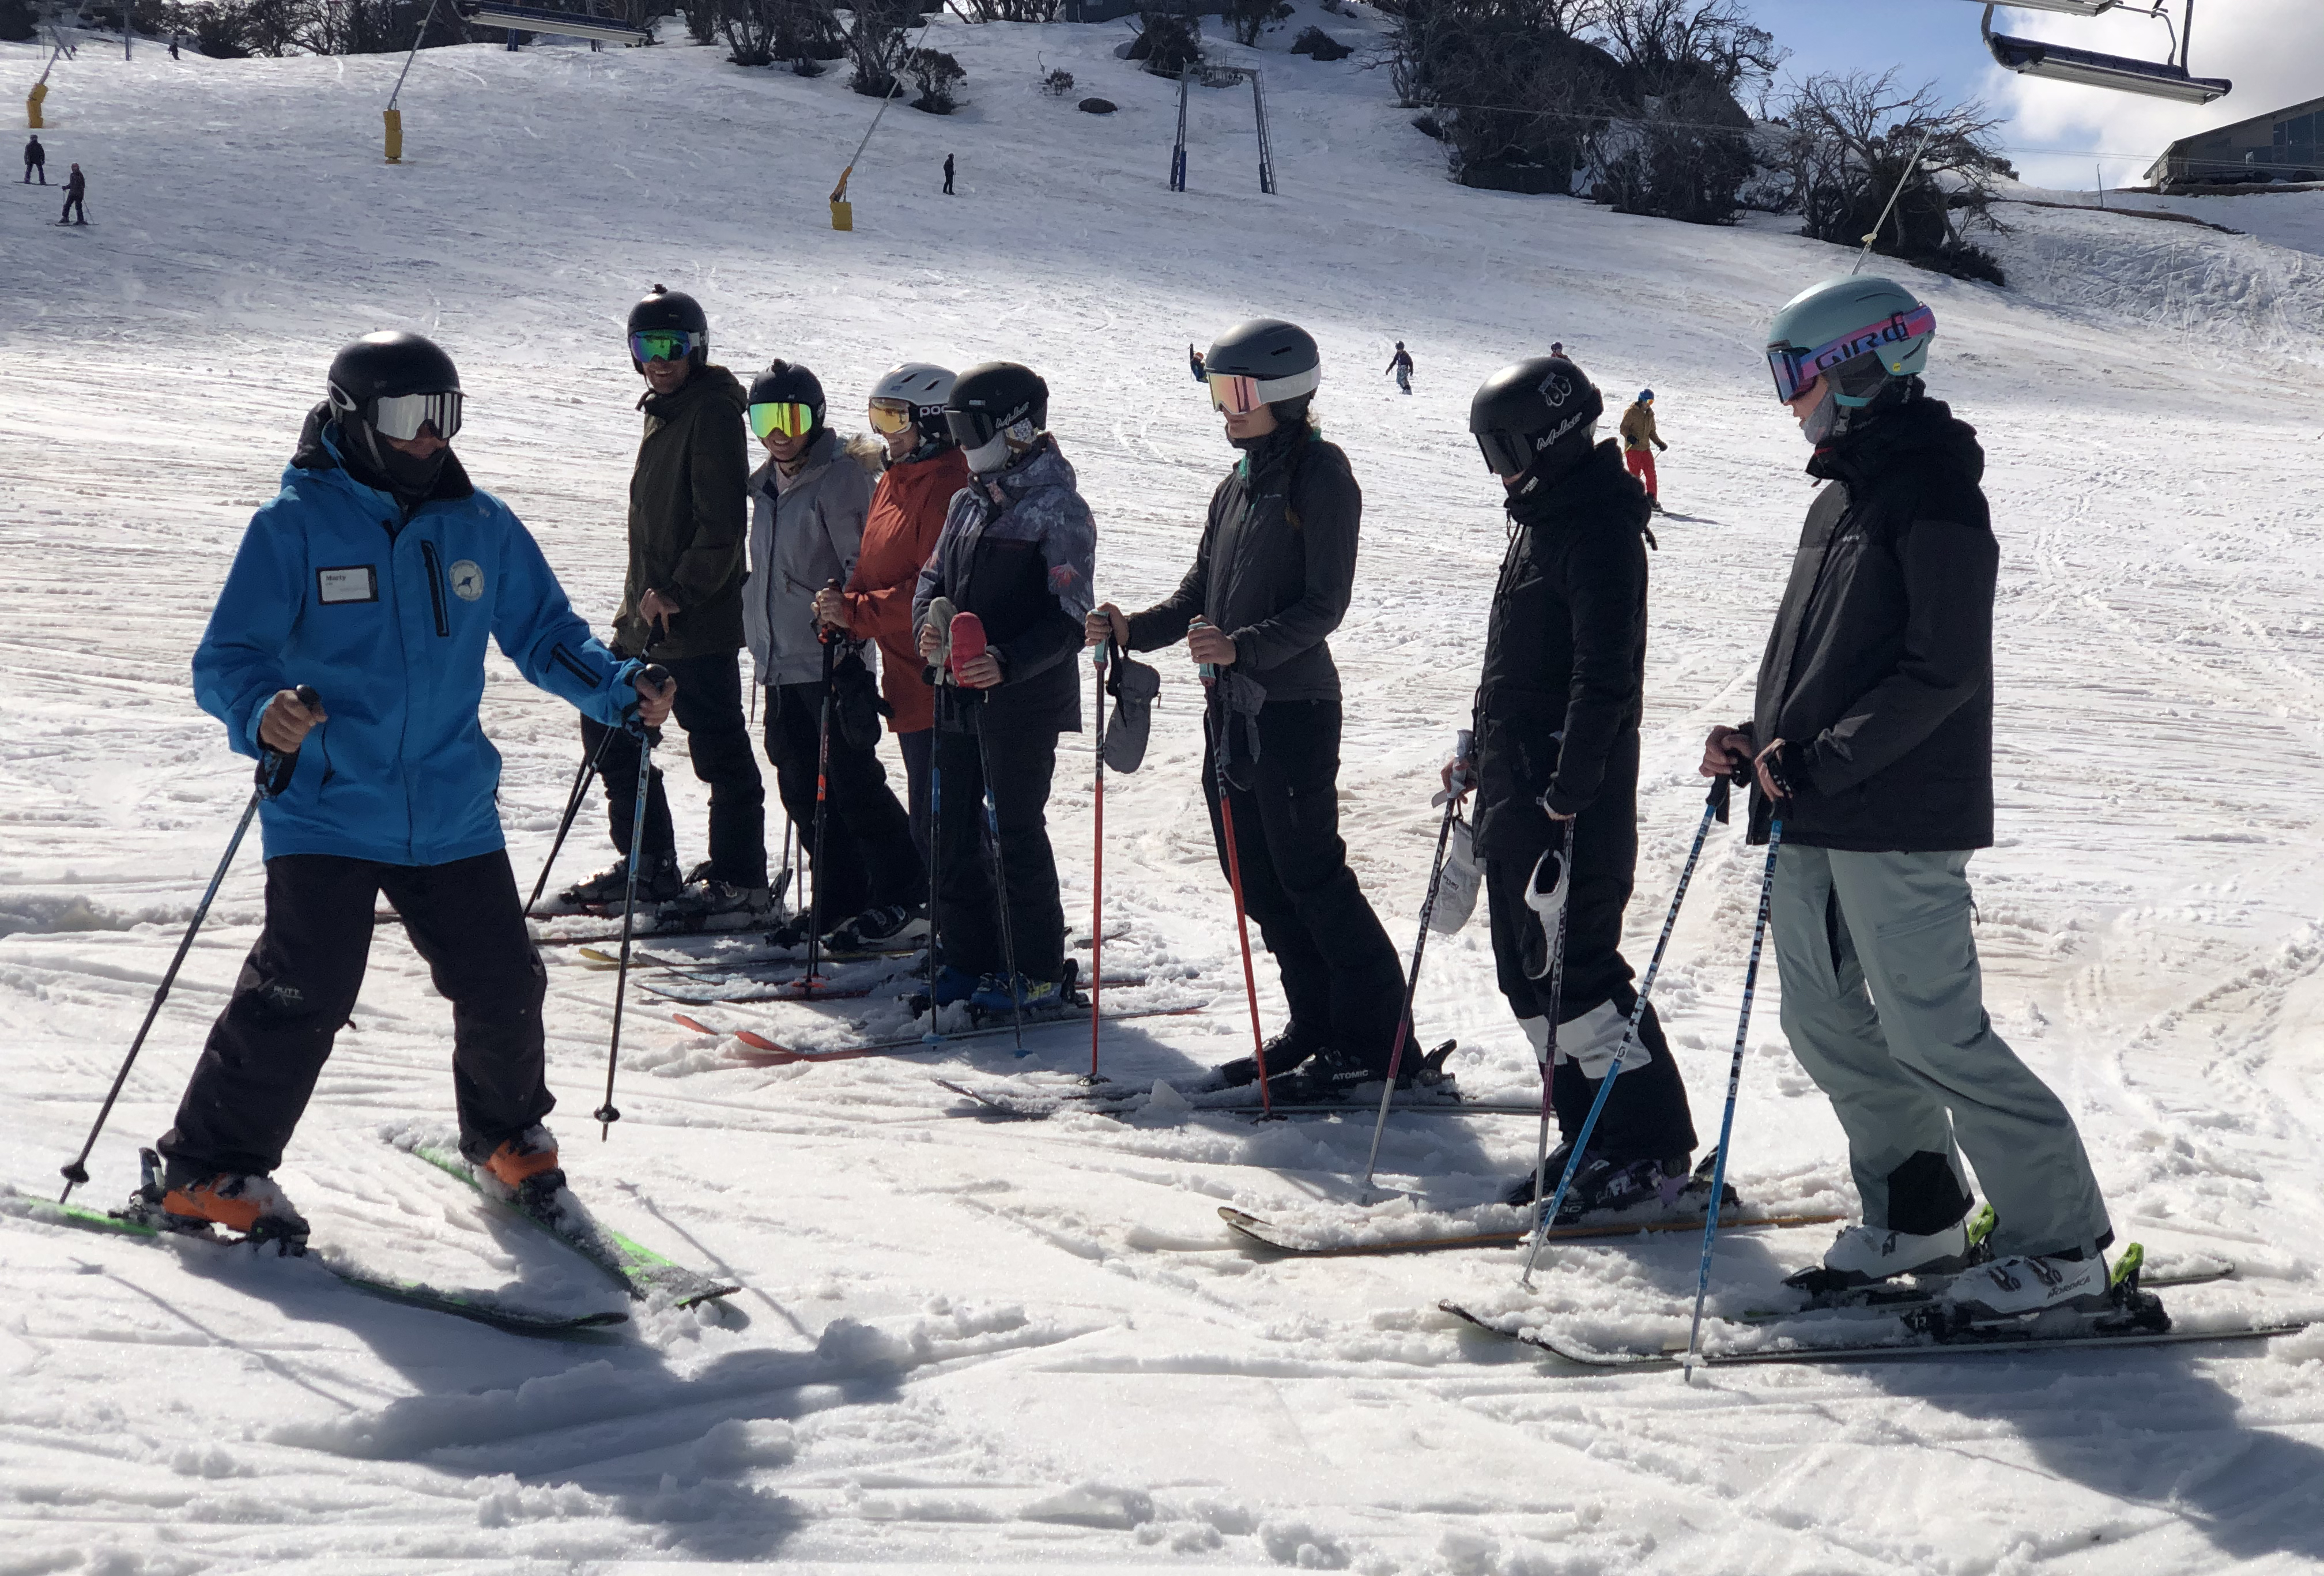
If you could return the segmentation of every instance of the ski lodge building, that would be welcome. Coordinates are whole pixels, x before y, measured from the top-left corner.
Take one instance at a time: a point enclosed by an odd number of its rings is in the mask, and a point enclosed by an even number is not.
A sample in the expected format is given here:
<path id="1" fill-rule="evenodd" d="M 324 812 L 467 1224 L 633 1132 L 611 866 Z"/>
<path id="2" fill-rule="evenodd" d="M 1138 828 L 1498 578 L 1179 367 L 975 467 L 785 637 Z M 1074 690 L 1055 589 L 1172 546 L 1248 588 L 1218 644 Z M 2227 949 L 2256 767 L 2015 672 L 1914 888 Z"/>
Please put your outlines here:
<path id="1" fill-rule="evenodd" d="M 2324 171 L 2324 158 L 2319 158 L 2319 131 L 2324 131 L 2324 98 L 2317 98 L 2173 142 L 2145 174 L 2154 187 L 2256 180 L 2316 181 Z"/>

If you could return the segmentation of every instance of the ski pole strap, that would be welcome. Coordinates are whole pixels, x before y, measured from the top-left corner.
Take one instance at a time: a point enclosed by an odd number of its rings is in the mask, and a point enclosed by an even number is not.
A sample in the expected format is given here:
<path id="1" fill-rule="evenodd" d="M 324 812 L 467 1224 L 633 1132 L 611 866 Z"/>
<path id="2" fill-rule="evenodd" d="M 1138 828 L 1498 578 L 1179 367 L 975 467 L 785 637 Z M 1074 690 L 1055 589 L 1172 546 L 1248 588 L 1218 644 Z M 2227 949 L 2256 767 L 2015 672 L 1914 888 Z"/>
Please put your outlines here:
<path id="1" fill-rule="evenodd" d="M 268 748 L 263 750 L 255 773 L 255 785 L 262 797 L 272 799 L 286 790 L 293 778 L 300 751 L 297 749 L 285 752 Z M 301 706 L 310 709 L 319 708 L 321 702 L 318 693 L 310 685 L 295 686 L 294 694 Z"/>
<path id="2" fill-rule="evenodd" d="M 667 668 L 659 664 L 649 664 L 638 673 L 637 679 L 658 692 L 667 688 L 671 682 L 671 677 Z M 644 739 L 649 744 L 659 747 L 660 742 L 659 728 L 645 728 L 638 719 L 637 703 L 633 701 L 628 708 L 627 727 L 632 733 Z"/>

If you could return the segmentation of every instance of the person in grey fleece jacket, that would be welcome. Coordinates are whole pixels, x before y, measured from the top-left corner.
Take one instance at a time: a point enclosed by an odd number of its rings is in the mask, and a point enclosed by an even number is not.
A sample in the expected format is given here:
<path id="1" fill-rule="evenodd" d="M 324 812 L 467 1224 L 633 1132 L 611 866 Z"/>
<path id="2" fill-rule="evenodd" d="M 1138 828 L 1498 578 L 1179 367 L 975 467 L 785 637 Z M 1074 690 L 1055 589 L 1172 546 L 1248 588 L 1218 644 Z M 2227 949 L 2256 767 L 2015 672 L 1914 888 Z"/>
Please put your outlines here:
<path id="1" fill-rule="evenodd" d="M 807 369 L 778 360 L 752 388 L 752 423 L 770 457 L 751 477 L 750 576 L 742 594 L 744 633 L 765 697 L 764 742 L 784 808 L 813 853 L 818 770 L 825 745 L 825 651 L 814 611 L 815 594 L 827 585 L 844 584 L 854 567 L 881 461 L 879 447 L 865 439 L 844 440 L 825 425 L 821 384 Z M 782 945 L 798 945 L 815 922 L 838 945 L 890 945 L 910 939 L 924 927 L 925 867 L 910 838 L 908 820 L 876 754 L 877 719 L 863 730 L 842 724 L 840 713 L 857 711 L 834 703 L 829 730 L 825 816 L 812 906 L 776 936 Z M 863 643 L 834 631 L 838 687 L 862 689 L 871 685 Z"/>

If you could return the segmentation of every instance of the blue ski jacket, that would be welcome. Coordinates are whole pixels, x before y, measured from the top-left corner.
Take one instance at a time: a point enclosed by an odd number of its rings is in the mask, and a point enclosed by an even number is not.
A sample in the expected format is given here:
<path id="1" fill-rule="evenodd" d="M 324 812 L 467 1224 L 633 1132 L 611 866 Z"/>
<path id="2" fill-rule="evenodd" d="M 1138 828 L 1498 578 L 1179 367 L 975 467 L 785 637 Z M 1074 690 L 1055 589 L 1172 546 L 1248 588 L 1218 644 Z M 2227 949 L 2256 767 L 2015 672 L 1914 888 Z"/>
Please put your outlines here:
<path id="1" fill-rule="evenodd" d="M 317 689 L 329 718 L 308 734 L 289 788 L 262 806 L 264 855 L 330 854 L 401 865 L 436 865 L 503 848 L 495 801 L 502 760 L 479 723 L 488 634 L 528 680 L 616 727 L 636 698 L 632 678 L 641 664 L 613 658 L 576 615 L 534 540 L 504 502 L 471 484 L 451 456 L 432 495 L 408 513 L 392 494 L 364 484 L 340 462 L 339 434 L 323 405 L 311 414 L 277 496 L 254 514 L 191 664 L 198 704 L 225 724 L 235 750 L 257 758 L 262 713 L 278 691 L 304 683 Z"/>

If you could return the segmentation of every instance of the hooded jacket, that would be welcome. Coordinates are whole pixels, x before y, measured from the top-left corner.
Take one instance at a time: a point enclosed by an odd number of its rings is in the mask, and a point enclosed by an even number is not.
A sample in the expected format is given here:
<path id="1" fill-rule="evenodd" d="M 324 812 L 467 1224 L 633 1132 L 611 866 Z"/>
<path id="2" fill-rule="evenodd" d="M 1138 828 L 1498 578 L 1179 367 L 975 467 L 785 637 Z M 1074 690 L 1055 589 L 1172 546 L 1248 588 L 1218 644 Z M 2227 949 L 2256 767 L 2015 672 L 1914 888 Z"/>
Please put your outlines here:
<path id="1" fill-rule="evenodd" d="M 928 458 L 890 463 L 881 475 L 870 504 L 855 569 L 844 594 L 851 634 L 877 640 L 881 652 L 881 689 L 891 709 L 890 730 L 900 735 L 933 727 L 933 691 L 923 677 L 927 667 L 918 650 L 912 606 L 919 576 L 940 535 L 953 499 L 970 480 L 966 459 L 956 446 L 949 446 Z"/>
<path id="2" fill-rule="evenodd" d="M 1993 828 L 1991 629 L 1998 552 L 1980 482 L 1985 459 L 1972 429 L 1937 401 L 1916 396 L 1859 422 L 1812 457 L 1807 470 L 1828 484 L 1812 504 L 1759 674 L 1752 735 L 1761 745 L 1781 737 L 1795 796 L 1784 812 L 1785 841 L 1846 851 L 1952 852 L 1990 846 Z M 1764 841 L 1770 807 L 1754 792 L 1753 840 Z"/>
<path id="3" fill-rule="evenodd" d="M 1646 494 L 1626 472 L 1615 442 L 1600 442 L 1566 475 L 1509 501 L 1512 532 L 1495 592 L 1473 715 L 1478 786 L 1475 838 L 1479 851 L 1495 859 L 1528 860 L 1546 848 L 1552 825 L 1537 803 L 1545 794 L 1559 814 L 1585 810 L 1604 786 L 1609 755 L 1640 726 L 1647 623 Z"/>
<path id="4" fill-rule="evenodd" d="M 984 692 L 984 723 L 997 729 L 1080 731 L 1078 667 L 1074 659 L 1083 647 L 1083 621 L 1092 607 L 1095 521 L 1078 492 L 1075 473 L 1047 434 L 997 476 L 975 477 L 954 496 L 935 549 L 921 574 L 913 601 L 912 624 L 917 631 L 935 597 L 947 597 L 959 612 L 977 614 L 1002 671 L 1001 684 Z"/>
<path id="5" fill-rule="evenodd" d="M 1625 410 L 1620 419 L 1618 428 L 1623 451 L 1645 450 L 1660 441 L 1652 406 L 1643 401 L 1633 401 Z"/>
<path id="6" fill-rule="evenodd" d="M 1326 639 L 1343 618 L 1351 594 L 1363 500 L 1343 452 L 1302 421 L 1272 432 L 1246 452 L 1215 490 L 1194 565 L 1172 596 L 1129 619 L 1130 650 L 1150 651 L 1183 640 L 1196 614 L 1233 639 L 1238 669 L 1265 688 L 1268 701 L 1339 699 L 1342 687 Z"/>
<path id="7" fill-rule="evenodd" d="M 848 443 L 826 427 L 809 443 L 797 475 L 784 479 L 771 457 L 751 475 L 750 576 L 743 594 L 743 624 L 759 685 L 819 683 L 822 677 L 822 649 L 812 612 L 816 593 L 835 580 L 844 586 L 855 569 L 881 453 L 879 447 L 860 439 Z"/>
<path id="8" fill-rule="evenodd" d="M 622 602 L 615 618 L 616 643 L 626 654 L 643 654 L 651 632 L 635 607 L 646 590 L 657 590 L 679 604 L 653 655 L 666 659 L 730 653 L 743 644 L 741 592 L 745 574 L 743 546 L 749 469 L 743 414 L 748 398 L 738 381 L 723 366 L 706 364 L 667 397 L 649 392 L 639 402 L 646 420 L 631 484 L 628 521 L 629 561 Z"/>
<path id="9" fill-rule="evenodd" d="M 277 496 L 254 514 L 191 663 L 197 702 L 226 725 L 234 750 L 255 759 L 263 753 L 257 732 L 265 706 L 280 690 L 305 683 L 317 688 L 329 718 L 308 734 L 289 788 L 260 807 L 266 858 L 313 853 L 407 865 L 438 865 L 503 847 L 494 800 L 502 762 L 478 720 L 488 635 L 527 679 L 612 726 L 636 698 L 630 679 L 641 664 L 617 662 L 575 613 L 529 532 L 502 501 L 475 487 L 448 453 L 431 495 L 410 510 L 347 471 L 327 404 L 310 413 Z"/>

